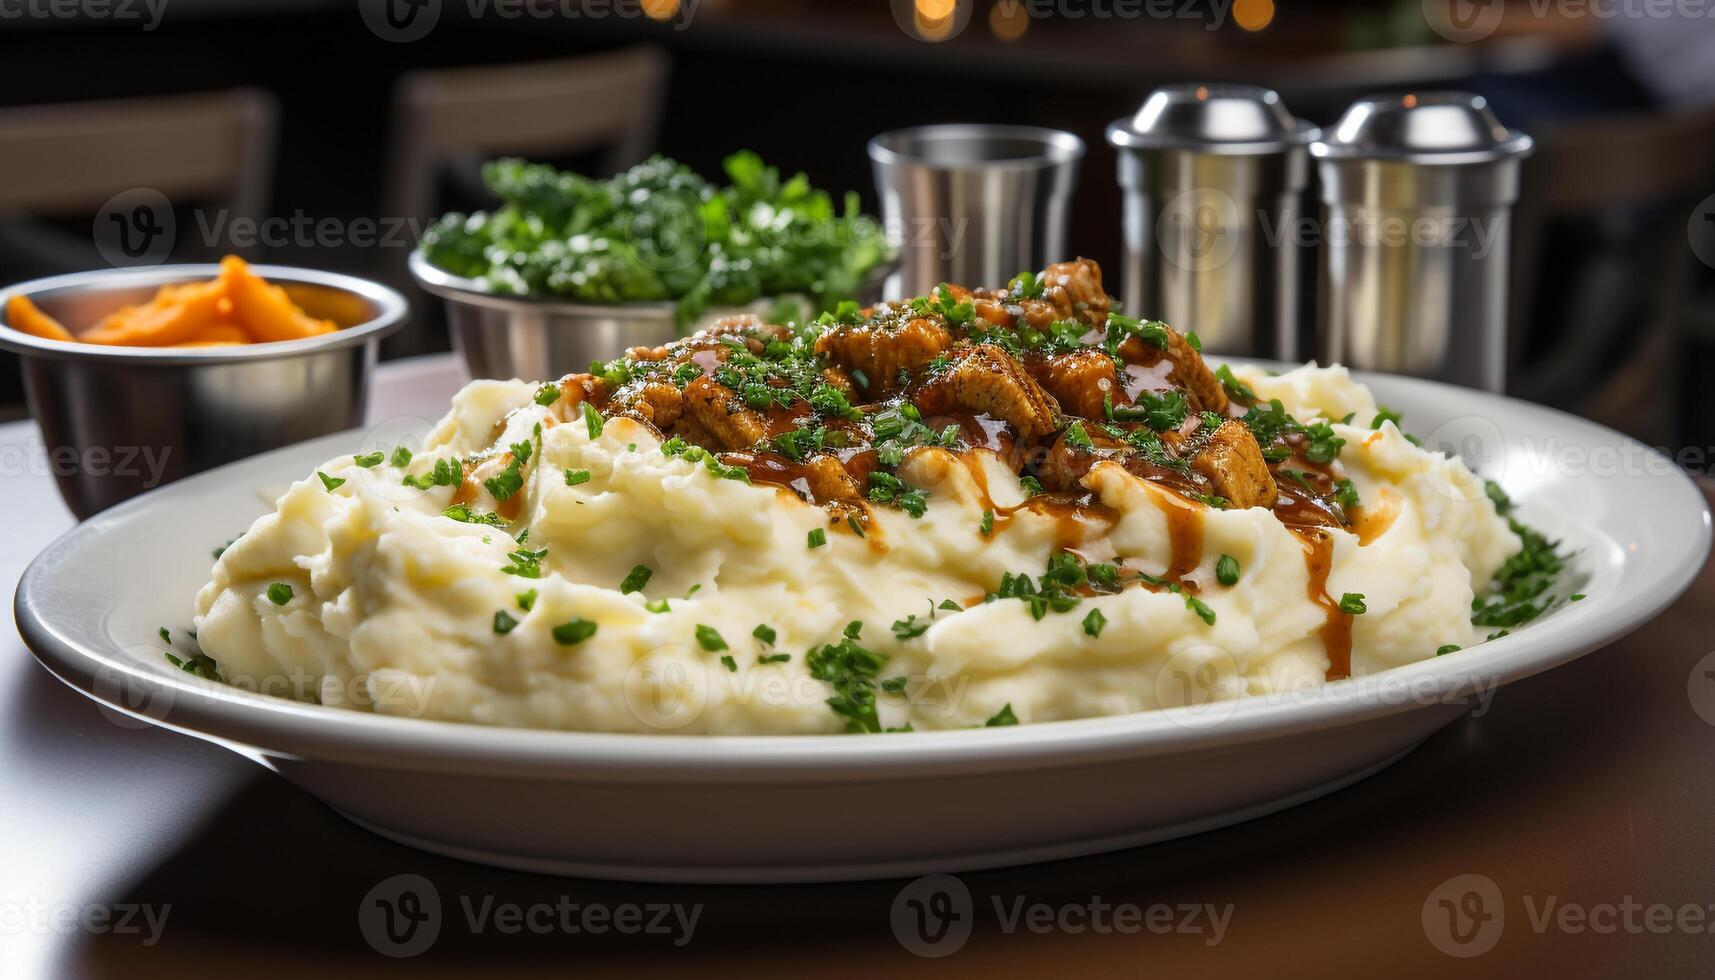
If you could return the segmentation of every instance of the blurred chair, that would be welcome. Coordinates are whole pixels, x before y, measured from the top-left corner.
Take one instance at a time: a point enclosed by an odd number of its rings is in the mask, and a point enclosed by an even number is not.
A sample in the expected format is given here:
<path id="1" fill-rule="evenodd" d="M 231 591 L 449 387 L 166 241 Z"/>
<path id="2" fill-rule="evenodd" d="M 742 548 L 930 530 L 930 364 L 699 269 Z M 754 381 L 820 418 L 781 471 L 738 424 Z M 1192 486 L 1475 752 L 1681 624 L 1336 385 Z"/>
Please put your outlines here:
<path id="1" fill-rule="evenodd" d="M 1687 242 L 1687 222 L 1699 201 L 1715 187 L 1715 108 L 1686 111 L 1586 118 L 1537 128 L 1538 153 L 1525 166 L 1514 243 L 1515 269 L 1510 394 L 1562 407 L 1654 442 L 1670 441 L 1678 435 L 1678 372 L 1698 267 Z"/>
<path id="2" fill-rule="evenodd" d="M 390 217 L 402 217 L 423 228 L 438 215 L 435 189 L 447 170 L 501 155 L 555 157 L 600 151 L 599 169 L 610 174 L 640 162 L 654 148 L 666 89 L 668 57 L 657 48 L 641 46 L 603 54 L 532 64 L 412 72 L 402 77 L 395 88 L 385 199 Z M 390 354 L 415 353 L 430 348 L 422 308 L 412 324 L 384 344 Z M 406 282 L 404 253 L 388 261 L 389 275 Z"/>
<path id="3" fill-rule="evenodd" d="M 158 191 L 176 211 L 191 206 L 224 209 L 226 221 L 261 218 L 271 188 L 278 113 L 274 97 L 261 90 L 241 88 L 205 94 L 21 107 L 0 110 L 0 284 L 109 265 L 98 246 L 100 212 L 117 194 L 142 189 Z M 195 237 L 202 222 L 178 220 L 171 250 L 176 257 L 203 258 L 225 250 L 220 242 L 201 242 Z M 0 363 L 0 405 L 21 400 L 17 370 Z"/>

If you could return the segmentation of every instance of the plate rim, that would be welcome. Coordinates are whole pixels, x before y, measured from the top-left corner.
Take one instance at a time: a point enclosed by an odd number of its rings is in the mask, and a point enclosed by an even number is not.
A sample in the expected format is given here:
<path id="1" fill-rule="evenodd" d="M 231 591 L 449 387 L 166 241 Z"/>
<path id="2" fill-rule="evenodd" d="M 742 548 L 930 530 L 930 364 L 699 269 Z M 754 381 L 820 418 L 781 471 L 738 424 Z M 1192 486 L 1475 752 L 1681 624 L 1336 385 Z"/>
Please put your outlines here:
<path id="1" fill-rule="evenodd" d="M 1626 594 L 1596 592 L 1517 633 L 1465 650 L 1282 696 L 1256 695 L 1214 703 L 1221 717 L 1199 722 L 1207 707 L 1175 708 L 993 729 L 914 732 L 907 735 L 848 739 L 825 735 L 697 735 L 588 732 L 504 727 L 373 714 L 258 695 L 88 648 L 62 634 L 36 594 L 51 575 L 56 557 L 82 539 L 154 506 L 160 497 L 220 483 L 236 467 L 259 466 L 317 443 L 361 438 L 361 430 L 350 430 L 287 446 L 157 488 L 83 522 L 50 543 L 24 570 L 14 600 L 15 620 L 28 649 L 58 679 L 114 710 L 197 737 L 248 746 L 270 755 L 428 772 L 646 782 L 668 776 L 688 781 L 803 780 L 831 782 L 874 778 L 881 773 L 919 777 L 1004 771 L 1208 751 L 1352 724 L 1492 690 L 1576 659 L 1639 628 L 1684 593 L 1708 559 L 1712 520 L 1707 500 L 1689 475 L 1656 449 L 1604 426 L 1557 409 L 1422 379 L 1353 371 L 1356 381 L 1414 388 L 1430 398 L 1463 398 L 1474 413 L 1487 407 L 1570 426 L 1604 443 L 1626 445 L 1669 467 L 1673 512 L 1696 528 L 1678 549 L 1647 564 L 1622 558 Z M 1410 687 L 1414 696 L 1389 702 L 1384 693 L 1395 686 Z M 170 717 L 155 718 L 147 708 L 161 698 L 170 705 Z M 1221 358 L 1230 363 L 1296 367 L 1252 359 Z"/>

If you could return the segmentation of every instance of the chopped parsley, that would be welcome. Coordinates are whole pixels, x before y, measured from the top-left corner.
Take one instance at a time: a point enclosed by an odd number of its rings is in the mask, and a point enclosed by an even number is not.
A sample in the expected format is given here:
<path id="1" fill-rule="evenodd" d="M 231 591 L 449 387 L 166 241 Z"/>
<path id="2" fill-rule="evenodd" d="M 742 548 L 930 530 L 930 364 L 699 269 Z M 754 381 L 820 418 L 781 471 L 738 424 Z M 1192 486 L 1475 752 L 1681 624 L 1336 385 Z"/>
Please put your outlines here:
<path id="1" fill-rule="evenodd" d="M 535 392 L 534 401 L 537 405 L 545 407 L 549 406 L 559 399 L 562 393 L 559 386 L 551 383 L 545 383 Z"/>
<path id="2" fill-rule="evenodd" d="M 985 722 L 983 727 L 999 727 L 1014 726 L 1019 723 L 1009 701 L 1003 708 Z"/>
<path id="3" fill-rule="evenodd" d="M 406 474 L 402 484 L 422 490 L 427 490 L 437 486 L 456 486 L 463 480 L 463 464 L 442 458 L 436 461 L 431 471 L 415 478 Z"/>
<path id="4" fill-rule="evenodd" d="M 985 509 L 981 520 L 979 524 L 979 533 L 986 538 L 992 534 L 994 521 L 994 514 L 992 509 Z"/>
<path id="5" fill-rule="evenodd" d="M 574 486 L 583 484 L 589 482 L 593 476 L 589 470 L 576 470 L 568 468 L 564 470 L 564 478 L 566 486 Z"/>
<path id="6" fill-rule="evenodd" d="M 859 645 L 854 638 L 848 635 L 835 644 L 828 644 L 812 650 L 806 656 L 806 664 L 812 677 L 829 685 L 834 694 L 826 702 L 835 714 L 845 719 L 847 732 L 881 732 L 882 728 L 876 710 L 876 678 L 885 663 L 884 657 Z"/>
<path id="7" fill-rule="evenodd" d="M 729 649 L 728 645 L 722 636 L 715 628 L 702 624 L 696 624 L 695 629 L 696 640 L 703 650 L 712 652 Z"/>
<path id="8" fill-rule="evenodd" d="M 1457 644 L 1448 644 L 1438 647 L 1434 655 L 1440 656 L 1460 651 L 1463 648 Z"/>
<path id="9" fill-rule="evenodd" d="M 619 586 L 622 594 L 633 592 L 641 592 L 652 576 L 652 569 L 642 564 L 634 566 L 624 578 Z"/>
<path id="10" fill-rule="evenodd" d="M 821 528 L 815 528 L 808 532 L 807 539 L 807 544 L 808 548 L 813 549 L 826 545 L 827 541 L 825 530 Z"/>
<path id="11" fill-rule="evenodd" d="M 552 636 L 556 643 L 565 646 L 575 645 L 587 640 L 597 632 L 597 623 L 579 617 L 575 617 L 569 621 L 554 626 L 551 631 Z"/>
<path id="12" fill-rule="evenodd" d="M 346 481 L 344 478 L 334 478 L 318 470 L 316 474 L 326 490 L 331 491 L 343 485 Z"/>
<path id="13" fill-rule="evenodd" d="M 266 591 L 267 598 L 274 604 L 278 606 L 284 606 L 294 598 L 294 591 L 291 585 L 281 582 L 274 582 L 267 586 Z"/>
<path id="14" fill-rule="evenodd" d="M 1092 608 L 1083 619 L 1082 626 L 1084 633 L 1092 637 L 1099 637 L 1107 621 L 1100 609 Z"/>
<path id="15" fill-rule="evenodd" d="M 547 549 L 532 551 L 521 548 L 508 553 L 509 564 L 500 569 L 503 573 L 536 580 L 541 577 L 540 563 L 547 553 Z"/>
<path id="16" fill-rule="evenodd" d="M 385 458 L 385 454 L 381 450 L 366 454 L 354 455 L 353 460 L 354 464 L 360 467 L 367 468 L 373 467 L 383 462 Z"/>
<path id="17" fill-rule="evenodd" d="M 667 597 L 663 597 L 658 599 L 645 602 L 645 609 L 652 613 L 666 613 L 670 611 L 669 601 Z"/>
<path id="18" fill-rule="evenodd" d="M 604 419 L 598 410 L 590 402 L 586 401 L 582 403 L 582 416 L 585 422 L 589 439 L 594 440 L 602 434 L 604 423 Z"/>
<path id="19" fill-rule="evenodd" d="M 931 624 L 927 621 L 919 621 L 915 614 L 910 614 L 903 620 L 897 620 L 893 622 L 891 628 L 896 638 L 902 641 L 920 636 L 928 630 Z"/>
<path id="20" fill-rule="evenodd" d="M 1230 587 L 1237 583 L 1241 574 L 1240 564 L 1236 558 L 1229 554 L 1222 554 L 1217 561 L 1215 569 L 1217 581 L 1222 585 Z"/>
<path id="21" fill-rule="evenodd" d="M 508 521 L 496 513 L 478 513 L 471 511 L 467 505 L 460 503 L 448 507 L 442 512 L 442 516 L 463 523 L 480 524 L 500 528 L 507 526 Z"/>
<path id="22" fill-rule="evenodd" d="M 538 596 L 538 590 L 532 588 L 516 595 L 515 599 L 519 607 L 523 610 L 527 612 L 531 610 Z"/>
<path id="23" fill-rule="evenodd" d="M 394 448 L 389 459 L 390 465 L 397 468 L 402 468 L 409 465 L 413 456 L 413 452 L 407 446 L 401 445 Z"/>
<path id="24" fill-rule="evenodd" d="M 762 643 L 769 646 L 773 646 L 777 639 L 777 634 L 775 630 L 766 624 L 759 624 L 752 632 L 753 637 Z"/>
<path id="25" fill-rule="evenodd" d="M 510 633 L 520 622 L 504 609 L 495 611 L 492 626 L 494 633 L 504 635 Z"/>
<path id="26" fill-rule="evenodd" d="M 721 664 L 727 668 L 729 672 L 737 672 L 738 667 L 735 659 L 730 655 L 724 655 L 719 658 Z"/>
<path id="27" fill-rule="evenodd" d="M 759 654 L 757 658 L 757 663 L 763 665 L 788 662 L 791 658 L 791 654 L 787 653 L 775 653 L 773 654 Z"/>
<path id="28" fill-rule="evenodd" d="M 1349 615 L 1361 615 L 1367 612 L 1364 594 L 1347 592 L 1343 594 L 1338 603 L 1340 611 Z"/>

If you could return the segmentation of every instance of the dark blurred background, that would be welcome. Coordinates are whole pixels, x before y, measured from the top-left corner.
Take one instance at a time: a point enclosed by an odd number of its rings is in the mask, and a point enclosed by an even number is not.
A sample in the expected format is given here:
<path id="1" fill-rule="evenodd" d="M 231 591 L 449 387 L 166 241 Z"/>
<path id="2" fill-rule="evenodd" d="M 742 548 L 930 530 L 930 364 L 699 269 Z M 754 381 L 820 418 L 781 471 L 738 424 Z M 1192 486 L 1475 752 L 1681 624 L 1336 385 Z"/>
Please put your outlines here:
<path id="1" fill-rule="evenodd" d="M 140 187 L 162 192 L 173 207 L 172 261 L 209 260 L 225 254 L 372 276 L 409 291 L 418 321 L 386 351 L 392 356 L 446 348 L 437 305 L 410 288 L 403 261 L 423 223 L 444 211 L 486 205 L 476 167 L 485 157 L 513 152 L 603 175 L 658 150 L 714 176 L 728 152 L 746 147 L 836 193 L 852 189 L 877 208 L 866 140 L 885 129 L 941 121 L 1017 122 L 1070 130 L 1087 141 L 1069 239 L 1071 250 L 1101 261 L 1119 291 L 1120 196 L 1104 125 L 1132 112 L 1155 84 L 1184 80 L 1253 82 L 1275 87 L 1295 114 L 1326 125 L 1360 95 L 1451 87 L 1485 94 L 1502 120 L 1538 138 L 1515 219 L 1511 394 L 1568 408 L 1679 451 L 1688 468 L 1708 469 L 1699 447 L 1715 444 L 1715 396 L 1703 380 L 1715 366 L 1715 42 L 1715 4 L 1472 0 L 696 0 L 109 0 L 100 4 L 15 0 L 0 6 L 0 58 L 8 79 L 0 103 L 0 283 L 109 265 L 112 210 L 135 207 Z M 0 360 L 0 418 L 23 415 L 16 360 Z M 267 241 L 249 241 L 238 218 L 278 218 Z M 167 102 L 88 107 L 79 102 L 169 98 Z"/>

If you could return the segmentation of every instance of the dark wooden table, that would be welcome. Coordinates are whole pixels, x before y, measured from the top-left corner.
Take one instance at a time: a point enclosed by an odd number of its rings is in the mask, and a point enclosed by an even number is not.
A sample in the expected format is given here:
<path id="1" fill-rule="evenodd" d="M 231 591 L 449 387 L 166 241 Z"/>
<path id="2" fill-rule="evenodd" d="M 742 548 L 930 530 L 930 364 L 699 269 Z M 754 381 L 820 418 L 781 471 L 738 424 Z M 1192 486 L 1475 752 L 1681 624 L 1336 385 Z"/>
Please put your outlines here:
<path id="1" fill-rule="evenodd" d="M 1482 716 L 1461 719 L 1390 768 L 1342 792 L 1260 820 L 1178 841 L 1071 861 L 964 875 L 974 927 L 961 947 L 954 933 L 927 958 L 909 952 L 894 929 L 896 901 L 910 881 L 777 887 L 690 887 L 604 883 L 500 871 L 420 853 L 370 835 L 257 765 L 211 743 L 115 722 L 39 668 L 12 631 L 0 639 L 0 977 L 371 976 L 891 976 L 895 975 L 1343 977 L 1708 976 L 1715 971 L 1715 750 L 1715 573 L 1706 570 L 1691 591 L 1658 620 L 1621 642 L 1566 667 L 1502 689 Z M 421 875 L 440 899 L 439 933 L 426 951 L 405 959 L 360 907 L 397 896 L 398 875 Z M 665 905 L 669 932 L 560 930 L 561 905 L 574 925 L 636 906 L 643 926 Z M 5 586 L 47 532 L 27 526 L 8 535 Z M 1 483 L 48 507 L 46 484 L 10 474 Z M 909 807 L 910 801 L 853 795 L 851 807 Z M 683 834 L 699 834 L 696 812 L 684 813 Z M 696 919 L 687 942 L 673 912 Z"/>

